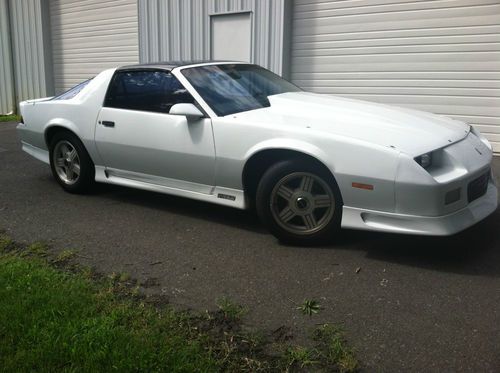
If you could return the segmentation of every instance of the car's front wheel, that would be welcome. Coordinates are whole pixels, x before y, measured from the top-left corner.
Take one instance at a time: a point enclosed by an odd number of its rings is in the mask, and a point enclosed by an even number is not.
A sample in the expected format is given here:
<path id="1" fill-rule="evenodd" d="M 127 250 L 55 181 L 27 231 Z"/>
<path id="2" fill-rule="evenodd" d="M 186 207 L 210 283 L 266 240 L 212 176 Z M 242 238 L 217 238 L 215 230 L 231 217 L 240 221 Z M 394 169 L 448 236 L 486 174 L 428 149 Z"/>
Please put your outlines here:
<path id="1" fill-rule="evenodd" d="M 342 209 L 342 199 L 337 184 L 333 177 L 328 171 L 314 163 L 301 160 L 287 160 L 271 166 L 264 174 L 257 188 L 256 199 L 257 214 L 269 229 L 280 241 L 293 244 L 308 245 L 323 243 L 330 239 L 340 228 Z"/>
<path id="2" fill-rule="evenodd" d="M 84 193 L 90 190 L 94 182 L 95 176 L 95 170 L 94 165 L 83 144 L 73 133 L 62 131 L 55 134 L 50 143 L 50 164 L 53 175 L 62 188 L 71 193 Z"/>

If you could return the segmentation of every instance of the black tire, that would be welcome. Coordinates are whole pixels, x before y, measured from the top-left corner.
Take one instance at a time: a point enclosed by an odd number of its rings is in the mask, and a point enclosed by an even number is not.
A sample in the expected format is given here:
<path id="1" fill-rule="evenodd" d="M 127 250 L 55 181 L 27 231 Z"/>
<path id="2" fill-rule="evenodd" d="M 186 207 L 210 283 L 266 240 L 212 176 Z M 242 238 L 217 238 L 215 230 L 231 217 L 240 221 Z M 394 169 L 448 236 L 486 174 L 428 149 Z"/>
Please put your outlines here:
<path id="1" fill-rule="evenodd" d="M 337 183 L 329 171 L 320 165 L 309 161 L 298 159 L 291 159 L 274 164 L 265 172 L 258 185 L 256 196 L 256 210 L 260 219 L 281 242 L 294 245 L 315 245 L 329 242 L 340 229 L 343 202 Z M 283 196 L 283 189 L 286 190 L 286 197 Z M 294 183 L 299 183 L 299 186 L 294 188 Z M 327 204 L 331 207 L 320 207 Z M 330 202 L 326 202 L 327 196 Z M 285 222 L 286 218 L 291 220 Z"/>
<path id="2" fill-rule="evenodd" d="M 66 191 L 72 193 L 82 194 L 90 192 L 95 183 L 95 167 L 89 155 L 80 139 L 75 135 L 68 131 L 60 131 L 55 134 L 50 141 L 49 150 L 50 163 L 52 174 L 61 187 Z M 62 144 L 69 144 L 76 152 L 78 158 L 79 174 L 74 180 L 69 181 L 65 181 L 58 172 L 56 165 L 55 152 Z"/>

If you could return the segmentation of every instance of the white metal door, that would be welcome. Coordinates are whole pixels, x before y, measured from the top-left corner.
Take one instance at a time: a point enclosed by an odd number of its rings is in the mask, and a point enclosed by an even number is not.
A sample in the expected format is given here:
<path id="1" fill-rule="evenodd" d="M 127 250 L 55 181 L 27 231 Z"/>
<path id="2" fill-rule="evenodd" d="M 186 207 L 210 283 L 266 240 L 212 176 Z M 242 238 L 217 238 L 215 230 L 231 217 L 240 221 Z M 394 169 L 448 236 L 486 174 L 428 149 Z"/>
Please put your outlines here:
<path id="1" fill-rule="evenodd" d="M 116 176 L 133 179 L 144 182 L 203 193 L 209 194 L 214 184 L 215 152 L 210 118 L 189 121 L 183 116 L 172 115 L 161 113 L 138 111 L 105 107 L 100 111 L 95 135 L 96 145 L 108 171 Z"/>
<path id="2" fill-rule="evenodd" d="M 213 60 L 233 60 L 246 62 L 250 62 L 251 56 L 251 13 L 247 12 L 243 13 L 239 13 L 219 15 L 211 15 L 211 27 L 212 49 L 211 54 Z"/>
<path id="3" fill-rule="evenodd" d="M 500 0 L 426 0 L 422 1 L 406 0 L 352 0 L 338 1 L 294 0 L 291 76 L 293 82 L 307 90 L 410 107 L 446 115 L 476 125 L 492 143 L 496 152 L 500 152 Z"/>

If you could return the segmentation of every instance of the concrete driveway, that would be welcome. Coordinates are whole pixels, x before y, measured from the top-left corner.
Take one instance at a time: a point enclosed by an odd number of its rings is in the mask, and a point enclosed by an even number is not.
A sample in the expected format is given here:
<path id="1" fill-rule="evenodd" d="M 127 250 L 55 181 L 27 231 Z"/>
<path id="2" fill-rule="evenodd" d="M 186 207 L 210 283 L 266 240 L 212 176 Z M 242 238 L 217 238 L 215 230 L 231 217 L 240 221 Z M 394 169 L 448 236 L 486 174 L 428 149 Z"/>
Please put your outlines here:
<path id="1" fill-rule="evenodd" d="M 283 325 L 291 326 L 297 339 L 301 340 L 318 323 L 333 322 L 342 324 L 366 371 L 447 371 L 500 372 L 500 211 L 466 232 L 449 238 L 431 238 L 346 231 L 330 247 L 304 248 L 282 246 L 262 228 L 257 219 L 250 213 L 169 196 L 104 185 L 95 194 L 84 196 L 66 194 L 53 180 L 48 166 L 21 152 L 13 124 L 0 123 L 0 226 L 18 241 L 48 240 L 56 249 L 75 248 L 81 250 L 79 260 L 102 271 L 124 271 L 141 281 L 154 285 L 146 291 L 165 294 L 173 304 L 197 309 L 215 308 L 215 299 L 225 295 L 250 308 L 245 323 L 260 328 L 273 329 Z M 305 298 L 319 300 L 324 310 L 311 318 L 302 315 L 295 309 Z M 500 159 L 495 161 L 496 174 L 500 175 Z"/>

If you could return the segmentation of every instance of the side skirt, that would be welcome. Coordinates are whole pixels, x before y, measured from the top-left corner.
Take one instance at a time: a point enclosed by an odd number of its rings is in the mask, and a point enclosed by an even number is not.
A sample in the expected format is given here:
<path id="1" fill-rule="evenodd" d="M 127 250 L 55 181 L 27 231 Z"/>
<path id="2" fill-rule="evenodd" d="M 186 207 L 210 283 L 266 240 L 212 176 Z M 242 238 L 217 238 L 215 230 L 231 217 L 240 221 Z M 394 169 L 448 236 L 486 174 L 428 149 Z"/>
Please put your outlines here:
<path id="1" fill-rule="evenodd" d="M 22 142 L 22 150 L 28 154 L 41 161 L 45 163 L 50 164 L 49 156 L 49 152 L 48 151 L 34 146 L 25 142 Z"/>
<path id="2" fill-rule="evenodd" d="M 107 169 L 102 166 L 95 166 L 95 180 L 99 182 L 112 184 L 156 192 L 178 196 L 208 202 L 240 209 L 247 209 L 247 205 L 243 191 L 229 188 L 216 187 L 154 176 L 111 169 Z"/>

